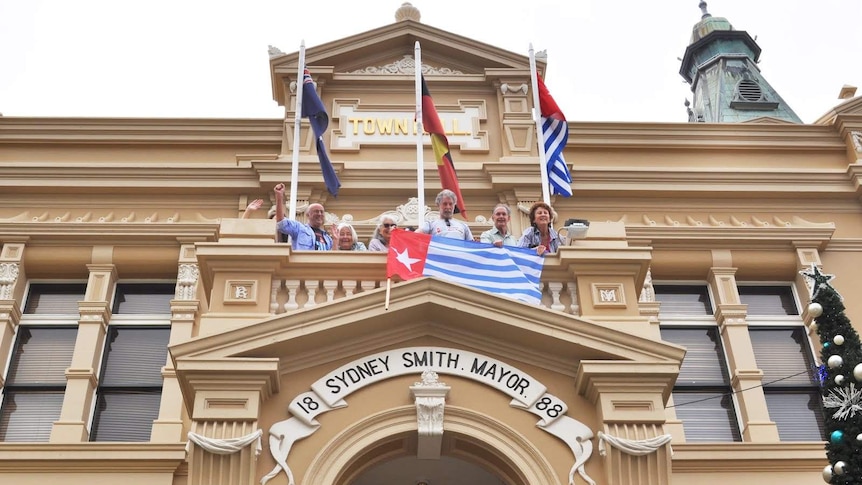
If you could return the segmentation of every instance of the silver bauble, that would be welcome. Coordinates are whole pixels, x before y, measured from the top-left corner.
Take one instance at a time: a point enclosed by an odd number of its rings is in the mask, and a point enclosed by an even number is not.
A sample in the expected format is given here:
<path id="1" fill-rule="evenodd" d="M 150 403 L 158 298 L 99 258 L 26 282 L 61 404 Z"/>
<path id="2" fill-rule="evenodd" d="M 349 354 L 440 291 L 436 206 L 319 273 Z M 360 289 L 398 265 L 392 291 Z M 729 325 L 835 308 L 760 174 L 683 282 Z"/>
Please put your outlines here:
<path id="1" fill-rule="evenodd" d="M 845 342 L 845 338 L 841 335 L 836 335 L 833 339 L 833 343 L 836 345 L 841 346 Z"/>
<path id="2" fill-rule="evenodd" d="M 843 363 L 843 359 L 841 356 L 837 355 L 833 355 L 828 358 L 827 363 L 827 364 L 830 369 L 834 369 L 840 367 Z"/>
<path id="3" fill-rule="evenodd" d="M 862 382 L 862 363 L 860 363 L 855 366 L 853 370 L 853 375 L 857 382 Z"/>
<path id="4" fill-rule="evenodd" d="M 832 465 L 828 465 L 823 468 L 822 475 L 822 477 L 825 482 L 830 483 L 832 479 L 833 475 L 833 469 Z"/>
<path id="5" fill-rule="evenodd" d="M 808 314 L 815 318 L 819 317 L 823 312 L 823 307 L 818 303 L 810 303 L 808 307 Z"/>
<path id="6" fill-rule="evenodd" d="M 841 461 L 839 461 L 834 464 L 833 469 L 834 473 L 837 475 L 844 475 L 847 466 L 845 462 Z"/>
<path id="7" fill-rule="evenodd" d="M 839 386 L 843 385 L 845 381 L 845 377 L 844 376 L 839 374 L 840 375 L 836 375 L 834 379 L 835 384 Z"/>

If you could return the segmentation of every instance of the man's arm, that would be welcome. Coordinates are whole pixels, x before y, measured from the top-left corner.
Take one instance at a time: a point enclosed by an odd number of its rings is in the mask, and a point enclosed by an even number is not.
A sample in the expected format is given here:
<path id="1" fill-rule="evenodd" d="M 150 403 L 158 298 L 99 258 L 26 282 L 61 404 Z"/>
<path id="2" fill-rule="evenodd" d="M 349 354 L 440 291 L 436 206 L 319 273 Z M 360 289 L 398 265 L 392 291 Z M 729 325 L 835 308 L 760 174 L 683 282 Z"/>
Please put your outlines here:
<path id="1" fill-rule="evenodd" d="M 284 190 L 285 188 L 283 183 L 278 183 L 274 188 L 276 203 L 276 223 L 284 219 Z"/>

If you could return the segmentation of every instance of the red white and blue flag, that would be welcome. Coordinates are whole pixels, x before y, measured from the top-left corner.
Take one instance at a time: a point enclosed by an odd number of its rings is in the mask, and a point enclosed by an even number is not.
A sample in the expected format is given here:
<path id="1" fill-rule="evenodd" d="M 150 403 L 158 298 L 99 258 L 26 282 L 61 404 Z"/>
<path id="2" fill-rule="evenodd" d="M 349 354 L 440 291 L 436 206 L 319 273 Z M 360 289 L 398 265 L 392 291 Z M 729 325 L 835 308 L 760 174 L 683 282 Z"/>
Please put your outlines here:
<path id="1" fill-rule="evenodd" d="M 567 143 L 568 135 L 568 127 L 566 119 L 555 101 L 550 94 L 541 77 L 537 75 L 538 88 L 542 127 L 542 135 L 546 158 L 546 167 L 551 194 L 558 194 L 568 197 L 572 196 L 572 190 L 571 186 L 572 180 L 567 166 L 563 156 L 563 151 Z"/>
<path id="2" fill-rule="evenodd" d="M 387 278 L 397 274 L 403 281 L 423 276 L 430 276 L 533 304 L 539 304 L 541 300 L 540 280 L 544 258 L 536 254 L 534 249 L 507 246 L 499 247 L 490 244 L 440 237 L 396 229 L 391 234 L 387 264 Z"/>
<path id="3" fill-rule="evenodd" d="M 329 119 L 321 99 L 318 95 L 309 71 L 305 68 L 303 78 L 301 116 L 308 118 L 314 135 L 319 162 L 326 187 L 333 196 L 337 197 L 338 190 L 341 185 L 339 180 L 326 151 L 323 136 L 327 129 Z"/>

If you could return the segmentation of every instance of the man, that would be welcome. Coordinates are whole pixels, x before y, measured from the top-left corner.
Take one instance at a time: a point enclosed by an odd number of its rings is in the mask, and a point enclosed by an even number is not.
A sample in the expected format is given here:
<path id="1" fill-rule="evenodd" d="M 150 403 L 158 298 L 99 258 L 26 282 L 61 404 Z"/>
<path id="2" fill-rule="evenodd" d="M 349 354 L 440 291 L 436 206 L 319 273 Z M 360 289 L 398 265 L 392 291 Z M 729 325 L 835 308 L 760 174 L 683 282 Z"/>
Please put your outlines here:
<path id="1" fill-rule="evenodd" d="M 508 226 L 511 218 L 511 210 L 507 205 L 502 203 L 495 206 L 493 212 L 492 217 L 495 227 L 482 233 L 480 237 L 480 242 L 492 244 L 498 247 L 507 246 L 518 246 L 518 240 L 512 234 Z"/>
<path id="2" fill-rule="evenodd" d="M 416 232 L 428 234 L 435 236 L 451 238 L 472 241 L 473 237 L 470 228 L 466 223 L 453 219 L 455 205 L 457 204 L 457 197 L 453 191 L 444 188 L 436 197 L 435 202 L 438 207 L 439 213 L 439 219 L 434 221 L 424 221 L 419 227 Z"/>
<path id="3" fill-rule="evenodd" d="M 330 250 L 333 246 L 333 242 L 329 233 L 324 229 L 325 215 L 324 207 L 320 204 L 310 204 L 305 211 L 308 225 L 294 220 L 284 218 L 284 184 L 280 183 L 275 186 L 277 232 L 284 234 L 291 236 L 293 250 Z"/>

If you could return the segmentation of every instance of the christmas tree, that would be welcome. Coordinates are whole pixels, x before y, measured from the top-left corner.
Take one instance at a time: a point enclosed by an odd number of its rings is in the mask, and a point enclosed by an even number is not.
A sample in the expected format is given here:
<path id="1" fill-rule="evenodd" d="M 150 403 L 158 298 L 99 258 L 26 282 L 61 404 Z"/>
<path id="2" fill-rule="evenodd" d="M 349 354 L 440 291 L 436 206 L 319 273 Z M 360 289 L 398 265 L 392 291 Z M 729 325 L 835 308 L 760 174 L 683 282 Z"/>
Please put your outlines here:
<path id="1" fill-rule="evenodd" d="M 862 484 L 862 348 L 859 337 L 844 312 L 845 308 L 840 295 L 829 283 L 835 276 L 820 272 L 816 265 L 812 264 L 810 269 L 800 273 L 811 280 L 811 301 L 807 312 L 815 318 L 821 347 L 821 365 L 820 374 L 824 414 L 824 424 L 827 441 L 826 448 L 829 464 L 823 469 L 823 478 L 828 483 L 839 485 Z"/>

